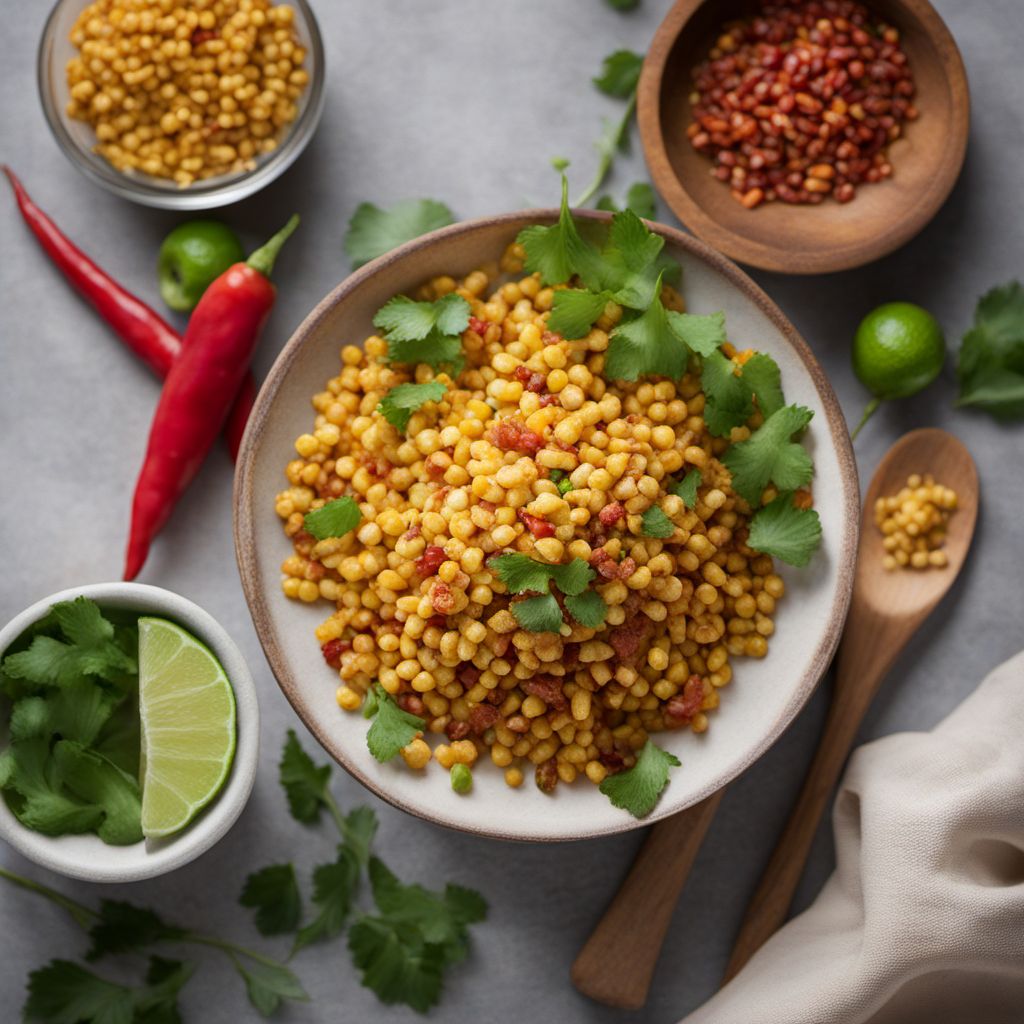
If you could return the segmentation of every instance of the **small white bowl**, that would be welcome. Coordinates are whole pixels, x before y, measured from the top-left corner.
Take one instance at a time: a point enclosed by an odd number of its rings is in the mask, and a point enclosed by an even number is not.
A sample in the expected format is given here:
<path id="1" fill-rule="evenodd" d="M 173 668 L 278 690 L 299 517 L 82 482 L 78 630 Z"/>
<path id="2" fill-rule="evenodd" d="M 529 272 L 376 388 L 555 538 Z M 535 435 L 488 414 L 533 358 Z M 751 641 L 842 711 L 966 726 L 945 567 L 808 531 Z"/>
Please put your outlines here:
<path id="1" fill-rule="evenodd" d="M 0 795 L 0 837 L 31 861 L 65 876 L 96 882 L 129 882 L 163 875 L 197 858 L 226 834 L 244 809 L 255 782 L 259 742 L 259 710 L 253 678 L 239 649 L 219 623 L 209 613 L 182 596 L 157 587 L 135 583 L 110 582 L 67 589 L 39 601 L 15 617 L 0 632 L 0 656 L 30 626 L 41 619 L 52 605 L 83 595 L 102 607 L 163 616 L 180 624 L 208 645 L 221 663 L 233 687 L 236 701 L 237 741 L 231 772 L 220 793 L 198 818 L 179 834 L 161 841 L 144 841 L 128 846 L 110 846 L 93 834 L 49 837 L 22 826 Z M 0 737 L 6 737 L 6 720 L 0 727 Z"/>

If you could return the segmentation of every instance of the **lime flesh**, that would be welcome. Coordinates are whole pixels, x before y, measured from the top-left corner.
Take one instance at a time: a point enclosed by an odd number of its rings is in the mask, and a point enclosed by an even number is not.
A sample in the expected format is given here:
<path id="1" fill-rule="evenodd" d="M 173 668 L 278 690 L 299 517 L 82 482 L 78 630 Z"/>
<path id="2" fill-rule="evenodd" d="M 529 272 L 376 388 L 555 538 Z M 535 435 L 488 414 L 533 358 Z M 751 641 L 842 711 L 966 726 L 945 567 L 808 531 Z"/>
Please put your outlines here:
<path id="1" fill-rule="evenodd" d="M 139 685 L 142 746 L 142 830 L 147 839 L 167 836 L 182 830 L 216 796 L 227 778 L 234 756 L 236 741 L 236 713 L 234 693 L 225 672 L 211 651 L 191 634 L 170 621 L 153 617 L 139 618 Z"/>

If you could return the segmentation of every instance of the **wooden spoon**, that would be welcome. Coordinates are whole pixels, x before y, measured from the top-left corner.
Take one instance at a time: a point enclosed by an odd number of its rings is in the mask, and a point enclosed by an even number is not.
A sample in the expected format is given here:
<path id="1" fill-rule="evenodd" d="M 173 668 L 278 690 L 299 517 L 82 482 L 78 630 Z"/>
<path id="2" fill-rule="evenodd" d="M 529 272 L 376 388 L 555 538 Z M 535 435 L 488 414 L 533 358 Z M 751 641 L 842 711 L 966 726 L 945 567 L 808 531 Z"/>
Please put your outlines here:
<path id="1" fill-rule="evenodd" d="M 943 430 L 928 428 L 908 433 L 890 449 L 877 469 L 866 496 L 852 602 L 838 656 L 832 699 L 821 741 L 791 816 L 749 905 L 723 979 L 729 981 L 784 922 L 822 816 L 866 712 L 886 673 L 916 630 L 950 588 L 965 561 L 975 527 L 979 498 L 978 476 L 972 458 L 961 442 Z M 950 517 L 946 544 L 947 568 L 884 570 L 882 537 L 873 520 L 876 498 L 898 492 L 913 473 L 933 475 L 936 481 L 957 491 L 958 508 Z"/>

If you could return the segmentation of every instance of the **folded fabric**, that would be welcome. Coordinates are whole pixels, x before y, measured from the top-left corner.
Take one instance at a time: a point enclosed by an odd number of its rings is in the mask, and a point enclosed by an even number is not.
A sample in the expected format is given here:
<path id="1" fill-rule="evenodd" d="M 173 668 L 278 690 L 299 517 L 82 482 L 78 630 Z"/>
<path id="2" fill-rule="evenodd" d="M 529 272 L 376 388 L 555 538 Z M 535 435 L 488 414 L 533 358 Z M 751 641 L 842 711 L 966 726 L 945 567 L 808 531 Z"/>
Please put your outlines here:
<path id="1" fill-rule="evenodd" d="M 775 934 L 733 981 L 681 1024 L 1024 1024 L 1024 652 L 994 670 L 968 699 L 930 733 L 902 733 L 865 745 L 854 753 L 838 792 L 833 814 L 837 869 L 811 907 Z"/>

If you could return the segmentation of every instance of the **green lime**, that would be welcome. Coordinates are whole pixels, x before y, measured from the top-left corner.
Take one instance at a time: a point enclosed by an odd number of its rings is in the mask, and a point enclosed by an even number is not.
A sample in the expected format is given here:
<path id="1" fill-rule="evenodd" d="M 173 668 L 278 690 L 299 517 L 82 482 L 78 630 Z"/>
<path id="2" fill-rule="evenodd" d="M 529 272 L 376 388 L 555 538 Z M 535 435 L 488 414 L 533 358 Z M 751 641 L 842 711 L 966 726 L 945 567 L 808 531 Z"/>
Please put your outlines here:
<path id="1" fill-rule="evenodd" d="M 855 374 L 874 397 L 854 433 L 853 438 L 883 400 L 905 397 L 917 393 L 933 381 L 941 372 L 946 356 L 945 340 L 940 326 L 931 314 L 919 306 L 905 302 L 894 302 L 880 305 L 863 319 L 856 332 L 852 350 L 852 361 Z"/>
<path id="2" fill-rule="evenodd" d="M 147 838 L 165 837 L 184 828 L 217 795 L 228 775 L 236 746 L 236 717 L 234 693 L 225 672 L 211 651 L 191 634 L 170 621 L 153 617 L 139 618 L 139 684 L 142 743 L 142 831 Z"/>
<path id="3" fill-rule="evenodd" d="M 196 220 L 180 225 L 169 234 L 161 245 L 158 262 L 158 273 L 161 296 L 170 308 L 182 312 L 191 311 L 197 304 L 208 286 L 233 264 L 244 261 L 245 255 L 240 241 L 231 229 L 221 222 L 209 220 Z"/>

